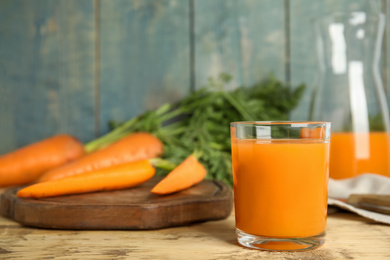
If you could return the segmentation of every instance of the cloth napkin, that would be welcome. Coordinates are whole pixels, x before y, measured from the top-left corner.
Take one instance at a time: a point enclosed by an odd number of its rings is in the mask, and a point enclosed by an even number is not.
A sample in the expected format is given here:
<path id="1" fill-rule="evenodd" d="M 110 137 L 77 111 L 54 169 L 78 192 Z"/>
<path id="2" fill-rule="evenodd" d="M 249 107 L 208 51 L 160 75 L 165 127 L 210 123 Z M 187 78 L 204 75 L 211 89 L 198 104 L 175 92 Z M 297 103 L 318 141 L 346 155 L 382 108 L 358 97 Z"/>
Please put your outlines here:
<path id="1" fill-rule="evenodd" d="M 338 199 L 346 199 L 352 194 L 369 194 L 386 195 L 390 195 L 390 178 L 381 175 L 366 173 L 353 178 L 338 180 L 333 179 L 329 179 L 328 190 L 328 205 L 336 206 L 338 207 L 355 213 L 366 218 L 373 220 L 380 223 L 390 224 L 390 215 L 388 215 L 357 208 L 344 202 Z"/>

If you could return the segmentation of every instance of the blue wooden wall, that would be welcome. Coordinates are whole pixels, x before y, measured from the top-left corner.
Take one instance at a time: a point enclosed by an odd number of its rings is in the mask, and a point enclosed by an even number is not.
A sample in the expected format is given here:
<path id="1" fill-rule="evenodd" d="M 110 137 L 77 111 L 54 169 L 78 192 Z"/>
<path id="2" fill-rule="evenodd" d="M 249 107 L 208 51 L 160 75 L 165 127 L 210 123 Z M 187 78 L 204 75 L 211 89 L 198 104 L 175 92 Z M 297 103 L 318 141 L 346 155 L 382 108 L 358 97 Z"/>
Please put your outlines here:
<path id="1" fill-rule="evenodd" d="M 316 66 L 316 56 L 313 44 L 312 18 L 331 11 L 368 11 L 381 12 L 390 15 L 390 0 L 187 0 L 0 0 L 0 154 L 60 132 L 73 134 L 86 142 L 108 131 L 107 120 L 126 120 L 146 110 L 155 108 L 165 102 L 178 100 L 191 91 L 204 85 L 209 77 L 217 76 L 221 72 L 228 72 L 234 76 L 231 87 L 243 84 L 248 85 L 265 78 L 271 73 L 283 81 L 296 85 L 304 82 L 310 87 L 315 86 Z M 389 98 L 390 86 L 390 18 L 387 23 L 382 56 L 382 75 Z M 309 88 L 298 108 L 291 115 L 292 119 L 307 120 L 311 92 Z"/>

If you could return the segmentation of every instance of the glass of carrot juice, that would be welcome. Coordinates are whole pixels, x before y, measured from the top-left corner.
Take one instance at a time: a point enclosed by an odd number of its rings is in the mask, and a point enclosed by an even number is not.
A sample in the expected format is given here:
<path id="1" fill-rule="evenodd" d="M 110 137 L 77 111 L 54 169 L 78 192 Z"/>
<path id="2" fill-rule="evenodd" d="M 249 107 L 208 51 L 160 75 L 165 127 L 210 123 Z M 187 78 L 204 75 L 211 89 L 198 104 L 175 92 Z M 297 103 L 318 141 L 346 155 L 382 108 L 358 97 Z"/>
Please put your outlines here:
<path id="1" fill-rule="evenodd" d="M 329 155 L 331 123 L 327 122 L 308 122 L 277 121 L 273 122 L 231 122 L 232 165 L 233 169 L 234 196 L 237 240 L 239 244 L 246 247 L 265 250 L 290 251 L 303 251 L 319 247 L 324 243 L 327 213 L 327 189 L 329 169 Z"/>

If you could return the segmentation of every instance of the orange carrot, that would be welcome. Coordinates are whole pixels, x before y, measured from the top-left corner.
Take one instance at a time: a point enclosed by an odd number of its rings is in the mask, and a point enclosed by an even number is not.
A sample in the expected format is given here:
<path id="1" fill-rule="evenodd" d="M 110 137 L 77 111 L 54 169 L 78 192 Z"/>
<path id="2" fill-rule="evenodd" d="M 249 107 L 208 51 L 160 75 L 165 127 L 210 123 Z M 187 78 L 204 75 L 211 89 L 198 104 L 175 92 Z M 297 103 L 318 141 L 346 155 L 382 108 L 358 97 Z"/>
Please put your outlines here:
<path id="1" fill-rule="evenodd" d="M 190 155 L 154 187 L 151 191 L 152 193 L 161 195 L 168 194 L 180 191 L 188 188 L 202 181 L 205 177 L 207 172 L 203 165 L 192 155 Z"/>
<path id="2" fill-rule="evenodd" d="M 163 145 L 161 141 L 151 134 L 144 132 L 137 132 L 129 135 L 110 145 L 89 154 L 73 162 L 54 169 L 47 172 L 39 178 L 39 182 L 58 179 L 65 177 L 83 173 L 125 163 L 157 157 L 163 152 Z"/>
<path id="3" fill-rule="evenodd" d="M 46 171 L 55 167 L 57 167 L 80 157 L 85 153 L 82 143 L 74 137 L 64 134 L 60 134 L 34 143 L 4 155 L 0 156 L 0 187 L 28 184 L 35 181 Z"/>
<path id="4" fill-rule="evenodd" d="M 21 198 L 40 198 L 57 196 L 71 194 L 87 193 L 90 192 L 108 190 L 117 190 L 136 186 L 152 178 L 155 173 L 155 169 L 149 161 L 150 160 L 142 160 L 140 161 L 132 162 L 84 173 L 59 179 L 35 184 L 22 189 L 17 192 L 17 196 Z"/>

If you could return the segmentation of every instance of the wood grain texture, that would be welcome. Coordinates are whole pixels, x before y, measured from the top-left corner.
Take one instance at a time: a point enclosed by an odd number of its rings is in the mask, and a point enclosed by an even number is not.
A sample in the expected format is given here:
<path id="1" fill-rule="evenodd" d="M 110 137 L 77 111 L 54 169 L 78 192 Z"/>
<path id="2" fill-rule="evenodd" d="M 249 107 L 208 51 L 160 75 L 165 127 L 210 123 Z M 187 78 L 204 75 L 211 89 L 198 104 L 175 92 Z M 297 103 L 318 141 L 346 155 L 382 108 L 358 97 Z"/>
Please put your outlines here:
<path id="1" fill-rule="evenodd" d="M 376 259 L 390 259 L 390 226 L 386 225 L 375 224 L 355 215 L 347 213 L 336 213 L 329 216 L 325 245 L 316 250 L 305 252 L 293 252 L 289 253 L 279 252 L 265 252 L 244 248 L 236 244 L 234 213 L 224 220 L 212 221 L 189 226 L 147 231 L 104 231 L 46 230 L 25 227 L 6 218 L 0 217 L 0 259 L 42 259 L 46 258 L 79 259 L 192 259 L 212 260 L 227 259 L 321 259 L 325 260 L 334 259 L 365 259 L 369 260 Z"/>
<path id="2" fill-rule="evenodd" d="M 87 230 L 143 230 L 158 229 L 176 226 L 181 226 L 203 221 L 224 219 L 230 215 L 233 203 L 232 189 L 224 183 L 217 181 L 204 180 L 191 188 L 169 195 L 162 196 L 153 194 L 150 190 L 162 179 L 156 177 L 136 187 L 115 191 L 97 192 L 40 199 L 22 199 L 17 197 L 16 193 L 21 188 L 11 188 L 5 191 L 1 196 L 0 214 L 27 226 L 56 229 Z"/>
<path id="3" fill-rule="evenodd" d="M 382 11 L 390 15 L 390 0 L 327 0 L 323 1 L 301 0 L 288 1 L 230 0 L 59 0 L 0 0 L 0 154 L 59 132 L 74 134 L 83 141 L 89 141 L 99 134 L 107 133 L 109 120 L 126 120 L 146 110 L 155 108 L 163 103 L 178 100 L 189 92 L 191 87 L 198 88 L 206 84 L 209 77 L 215 77 L 222 72 L 232 73 L 234 78 L 229 88 L 242 84 L 248 85 L 265 78 L 271 73 L 283 80 L 289 80 L 290 73 L 293 87 L 303 82 L 309 87 L 300 105 L 292 114 L 292 120 L 307 120 L 312 91 L 316 83 L 317 65 L 312 24 L 311 19 L 330 11 Z M 387 18 L 385 54 L 383 58 L 386 67 L 382 68 L 388 100 L 390 101 L 390 19 Z M 289 3 L 290 10 L 285 10 L 285 3 Z"/>
<path id="4" fill-rule="evenodd" d="M 291 34 L 290 39 L 291 47 L 291 82 L 293 86 L 304 82 L 308 87 L 301 102 L 297 108 L 292 112 L 291 117 L 294 120 L 308 120 L 311 99 L 313 90 L 317 84 L 318 74 L 317 56 L 315 42 L 315 36 L 313 22 L 315 18 L 331 12 L 354 11 L 381 12 L 382 8 L 381 0 L 347 0 L 343 1 L 333 0 L 318 1 L 304 0 L 295 0 L 290 2 L 290 28 Z"/>
<path id="5" fill-rule="evenodd" d="M 194 22 L 195 68 L 195 86 L 198 88 L 205 85 L 210 77 L 216 78 L 220 73 L 225 72 L 233 76 L 230 88 L 242 85 L 250 85 L 260 80 L 267 79 L 271 72 L 280 79 L 284 80 L 284 66 L 285 60 L 284 45 L 285 41 L 284 34 L 284 8 L 282 0 L 272 1 L 245 0 L 241 1 L 229 0 L 194 0 Z"/>
<path id="6" fill-rule="evenodd" d="M 100 44 L 101 48 L 100 97 L 100 125 L 102 133 L 108 132 L 108 120 L 117 120 L 121 121 L 129 119 L 147 110 L 156 108 L 166 102 L 174 102 L 189 92 L 190 67 L 189 52 L 189 6 L 188 1 L 172 0 L 155 1 L 151 0 L 128 0 L 111 1 L 101 0 L 101 21 Z"/>
<path id="7" fill-rule="evenodd" d="M 83 140 L 93 139 L 94 129 L 94 88 L 93 71 L 94 55 L 93 50 L 94 42 L 93 7 L 92 2 L 88 0 L 52 1 L 48 0 L 34 1 L 19 0 L 13 1 L 4 1 L 0 2 L 0 92 L 1 96 L 0 115 L 0 153 L 11 150 L 60 132 L 73 134 Z"/>

